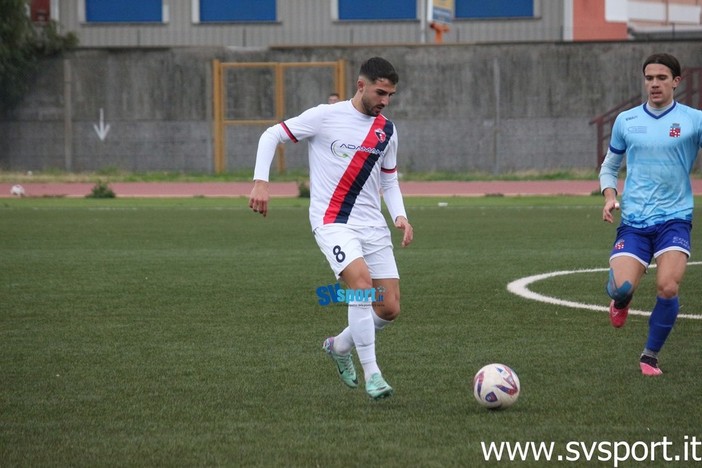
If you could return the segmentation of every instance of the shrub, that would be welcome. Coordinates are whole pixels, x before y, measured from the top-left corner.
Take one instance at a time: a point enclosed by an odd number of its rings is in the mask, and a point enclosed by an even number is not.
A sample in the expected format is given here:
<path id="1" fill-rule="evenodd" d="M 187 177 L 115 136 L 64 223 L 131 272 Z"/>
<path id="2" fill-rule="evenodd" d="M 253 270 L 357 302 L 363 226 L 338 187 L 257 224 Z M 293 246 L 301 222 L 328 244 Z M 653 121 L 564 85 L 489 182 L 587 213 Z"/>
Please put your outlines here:
<path id="1" fill-rule="evenodd" d="M 86 194 L 86 198 L 115 198 L 116 196 L 113 190 L 109 186 L 109 184 L 101 181 L 98 181 L 92 189 L 91 193 L 87 195 Z"/>
<path id="2" fill-rule="evenodd" d="M 308 182 L 305 180 L 303 180 L 298 182 L 298 198 L 310 198 L 310 190 Z"/>

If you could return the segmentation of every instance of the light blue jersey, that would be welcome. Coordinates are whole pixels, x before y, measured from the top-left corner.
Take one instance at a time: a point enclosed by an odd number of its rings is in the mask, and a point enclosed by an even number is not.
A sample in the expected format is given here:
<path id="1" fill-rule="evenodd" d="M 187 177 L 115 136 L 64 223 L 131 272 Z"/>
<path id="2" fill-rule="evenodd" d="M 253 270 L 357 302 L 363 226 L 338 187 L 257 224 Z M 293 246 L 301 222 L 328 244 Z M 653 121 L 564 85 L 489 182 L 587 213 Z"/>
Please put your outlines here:
<path id="1" fill-rule="evenodd" d="M 599 177 L 601 190 L 617 187 L 617 176 L 625 154 L 626 158 L 627 175 L 621 200 L 622 223 L 634 227 L 641 228 L 660 224 L 673 219 L 692 221 L 694 203 L 690 180 L 690 174 L 702 143 L 702 111 L 674 102 L 671 108 L 658 115 L 650 111 L 645 104 L 623 112 L 615 119 L 608 153 L 602 165 Z"/>

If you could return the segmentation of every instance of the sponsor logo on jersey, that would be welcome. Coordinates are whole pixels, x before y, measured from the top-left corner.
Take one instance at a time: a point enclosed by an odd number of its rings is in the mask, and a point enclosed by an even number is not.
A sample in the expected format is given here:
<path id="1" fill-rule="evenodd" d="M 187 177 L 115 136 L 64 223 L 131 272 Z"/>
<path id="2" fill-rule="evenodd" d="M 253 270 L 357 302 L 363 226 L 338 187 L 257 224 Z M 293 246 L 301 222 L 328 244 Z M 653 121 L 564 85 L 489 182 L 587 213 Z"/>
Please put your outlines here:
<path id="1" fill-rule="evenodd" d="M 340 142 L 340 140 L 335 140 L 330 147 L 332 154 L 340 158 L 352 158 L 358 151 L 382 156 L 384 150 L 377 149 L 377 148 Z M 385 133 L 381 131 L 383 139 L 381 142 L 384 141 Z"/>

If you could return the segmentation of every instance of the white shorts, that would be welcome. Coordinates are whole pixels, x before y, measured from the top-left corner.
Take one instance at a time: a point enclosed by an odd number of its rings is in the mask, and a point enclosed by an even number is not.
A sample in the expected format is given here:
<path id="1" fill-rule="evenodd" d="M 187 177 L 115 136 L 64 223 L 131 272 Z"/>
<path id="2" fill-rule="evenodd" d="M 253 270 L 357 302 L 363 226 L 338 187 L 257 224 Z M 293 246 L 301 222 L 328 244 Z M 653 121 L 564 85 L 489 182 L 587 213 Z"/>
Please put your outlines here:
<path id="1" fill-rule="evenodd" d="M 336 223 L 322 226 L 314 230 L 315 240 L 329 263 L 337 278 L 339 278 L 342 271 L 354 260 L 358 258 L 363 258 L 367 265 L 372 279 L 400 279 L 394 256 L 390 232 L 387 227 L 356 227 Z"/>

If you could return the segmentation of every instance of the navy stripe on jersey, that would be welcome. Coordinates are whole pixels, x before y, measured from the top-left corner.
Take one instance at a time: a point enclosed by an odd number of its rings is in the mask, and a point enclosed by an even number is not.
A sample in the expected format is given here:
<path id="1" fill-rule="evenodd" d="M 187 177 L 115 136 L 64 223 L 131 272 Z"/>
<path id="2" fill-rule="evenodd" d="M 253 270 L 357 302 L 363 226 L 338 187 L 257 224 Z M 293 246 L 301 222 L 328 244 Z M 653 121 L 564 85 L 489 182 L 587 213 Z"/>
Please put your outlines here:
<path id="1" fill-rule="evenodd" d="M 356 199 L 363 188 L 380 156 L 387 146 L 393 134 L 393 123 L 380 114 L 373 123 L 363 143 L 361 148 L 374 148 L 374 151 L 370 152 L 361 149 L 356 152 L 342 177 L 333 194 L 324 216 L 324 224 L 335 223 L 346 223 L 355 204 Z"/>

